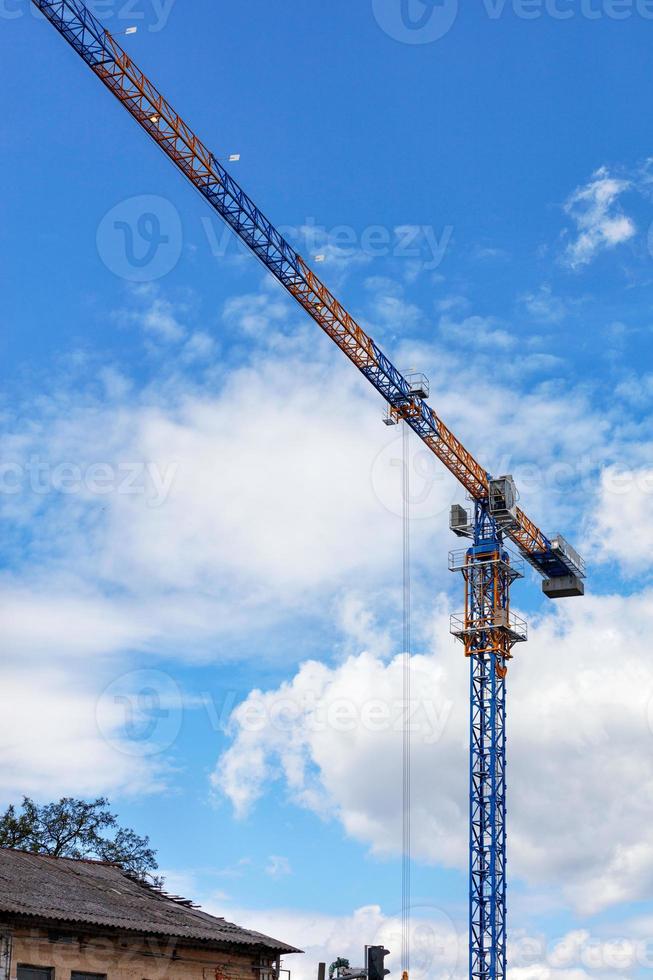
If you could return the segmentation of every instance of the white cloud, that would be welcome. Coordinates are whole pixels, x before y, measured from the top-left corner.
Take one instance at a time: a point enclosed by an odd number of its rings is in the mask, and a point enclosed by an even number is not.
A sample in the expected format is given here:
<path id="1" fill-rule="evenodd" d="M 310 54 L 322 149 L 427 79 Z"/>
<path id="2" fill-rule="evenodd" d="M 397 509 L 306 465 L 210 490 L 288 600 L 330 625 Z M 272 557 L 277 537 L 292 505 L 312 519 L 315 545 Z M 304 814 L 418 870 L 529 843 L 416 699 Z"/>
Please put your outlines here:
<path id="1" fill-rule="evenodd" d="M 114 370 L 101 369 L 102 391 L 67 382 L 45 399 L 18 410 L 2 441 L 3 459 L 19 469 L 2 473 L 0 509 L 6 530 L 5 548 L 16 542 L 12 575 L 0 579 L 0 626 L 6 663 L 24 666 L 11 691 L 11 704 L 0 726 L 6 793 L 40 792 L 65 786 L 67 771 L 71 793 L 160 786 L 158 759 L 132 760 L 120 750 L 121 718 L 109 725 L 109 746 L 98 731 L 94 708 L 102 688 L 137 657 L 219 658 L 225 648 L 225 638 L 263 630 L 288 612 L 328 616 L 332 597 L 348 578 L 361 578 L 365 569 L 380 577 L 396 555 L 399 476 L 395 467 L 374 465 L 375 456 L 396 437 L 381 424 L 381 405 L 368 395 L 366 384 L 346 365 L 290 356 L 264 355 L 256 365 L 236 371 L 222 388 L 196 388 L 190 379 L 166 378 L 155 388 L 139 391 Z M 171 487 L 156 500 L 145 488 L 123 486 L 122 465 L 142 467 L 146 462 L 173 476 Z M 18 746 L 12 734 L 18 724 L 15 705 L 31 705 L 55 731 L 47 783 L 48 740 L 40 724 Z M 29 674 L 57 662 L 61 685 L 29 688 Z M 63 492 L 60 467 L 77 467 L 80 483 L 74 492 Z M 88 474 L 98 465 L 121 477 L 96 486 Z M 448 495 L 446 483 L 434 486 L 444 514 Z M 71 682 L 82 669 L 87 686 L 73 695 Z"/>
<path id="2" fill-rule="evenodd" d="M 363 966 L 365 944 L 383 945 L 391 952 L 386 961 L 393 977 L 401 975 L 401 920 L 377 905 L 362 906 L 349 914 L 331 915 L 304 909 L 255 909 L 226 905 L 219 895 L 210 894 L 201 902 L 207 911 L 302 948 L 305 954 L 284 957 L 284 966 L 291 971 L 293 980 L 315 980 L 319 963 L 324 962 L 328 965 L 338 957 L 346 957 L 353 966 Z M 605 980 L 624 980 L 641 976 L 641 969 L 651 967 L 650 942 L 636 936 L 632 924 L 628 922 L 622 934 L 615 935 L 605 926 L 595 932 L 585 929 L 572 929 L 554 940 L 519 927 L 513 921 L 508 943 L 508 980 L 589 980 L 598 976 Z M 432 904 L 413 907 L 411 922 L 411 980 L 465 980 L 468 976 L 467 932 L 463 914 L 455 923 L 447 910 Z"/>
<path id="3" fill-rule="evenodd" d="M 645 897 L 653 882 L 653 832 L 647 814 L 653 792 L 653 734 L 650 717 L 653 681 L 646 659 L 653 622 L 653 592 L 629 597 L 590 597 L 563 605 L 533 623 L 529 647 L 519 651 L 509 675 L 510 856 L 512 873 L 538 888 L 556 887 L 560 896 L 588 914 L 615 903 Z M 401 839 L 399 798 L 387 788 L 401 785 L 397 700 L 401 689 L 401 661 L 384 662 L 372 652 L 359 654 L 334 667 L 308 662 L 281 688 L 267 693 L 255 692 L 233 713 L 233 745 L 221 758 L 213 782 L 245 813 L 279 779 L 294 803 L 339 820 L 350 836 L 369 845 L 377 853 L 396 853 Z M 464 868 L 467 858 L 466 819 L 467 668 L 460 648 L 446 640 L 448 618 L 442 613 L 434 624 L 433 653 L 414 657 L 415 685 L 421 696 L 414 753 L 414 853 L 419 859 Z"/>
<path id="4" fill-rule="evenodd" d="M 17 420 L 2 442 L 3 460 L 23 473 L 17 492 L 1 469 L 0 511 L 7 527 L 22 535 L 30 525 L 36 532 L 16 549 L 17 577 L 34 603 L 47 587 L 57 595 L 59 621 L 66 608 L 81 615 L 79 636 L 90 636 L 82 621 L 103 606 L 112 629 L 121 624 L 124 647 L 168 649 L 183 637 L 181 655 L 189 655 L 197 644 L 208 646 L 225 630 L 233 635 L 256 620 L 261 628 L 293 609 L 325 612 L 336 593 L 362 575 L 367 589 L 386 581 L 395 568 L 399 544 L 401 446 L 397 431 L 382 426 L 383 403 L 348 363 L 317 342 L 313 331 L 256 350 L 250 362 L 223 379 L 199 385 L 173 366 L 173 374 L 144 389 L 102 368 L 102 395 L 71 380 L 39 403 L 17 411 Z M 593 459 L 610 457 L 612 437 L 611 419 L 597 415 L 584 392 L 536 387 L 527 395 L 488 379 L 470 357 L 460 358 L 447 349 L 405 344 L 398 354 L 401 364 L 432 365 L 432 402 L 463 440 L 492 471 L 517 471 L 525 509 L 539 517 L 545 527 L 576 517 L 580 503 L 550 483 L 562 460 L 569 460 L 568 483 L 576 481 L 578 445 Z M 449 545 L 446 514 L 449 504 L 461 496 L 454 480 L 434 456 L 413 439 L 411 465 L 417 563 Z M 284 313 L 245 298 L 232 315 L 269 317 L 260 325 L 266 340 Z M 76 493 L 61 488 L 62 470 L 76 466 L 81 477 Z M 114 474 L 107 487 L 97 484 L 97 466 Z M 488 326 L 471 318 L 469 332 Z"/>
<path id="5" fill-rule="evenodd" d="M 506 330 L 498 325 L 497 321 L 492 317 L 471 316 L 458 323 L 445 315 L 440 321 L 439 328 L 444 337 L 466 347 L 475 347 L 496 350 L 509 350 L 515 346 L 516 338 Z"/>
<path id="6" fill-rule="evenodd" d="M 331 915 L 308 911 L 230 908 L 227 913 L 230 920 L 303 949 L 304 955 L 289 956 L 284 959 L 285 968 L 291 970 L 293 980 L 315 980 L 319 962 L 326 962 L 327 967 L 338 957 L 348 958 L 353 966 L 364 966 L 364 945 L 385 945 L 391 954 L 386 961 L 394 976 L 400 976 L 401 928 L 400 918 L 389 915 L 375 904 L 356 909 L 351 915 Z M 449 980 L 464 974 L 464 943 L 446 912 L 434 906 L 415 908 L 412 929 L 412 980 Z M 203 906 L 214 915 L 225 915 L 224 903 L 209 899 Z"/>
<path id="7" fill-rule="evenodd" d="M 264 292 L 244 295 L 232 298 L 226 302 L 224 309 L 224 318 L 228 324 L 250 337 L 259 337 L 277 328 L 292 319 L 293 312 L 284 296 L 276 288 L 264 287 Z"/>
<path id="8" fill-rule="evenodd" d="M 653 401 L 653 373 L 649 373 L 642 375 L 632 375 L 616 387 L 615 391 L 617 395 L 636 408 L 647 408 Z M 627 332 L 627 328 L 622 324 L 614 324 L 615 328 L 621 327 L 616 336 L 617 341 Z"/>
<path id="9" fill-rule="evenodd" d="M 567 305 L 565 301 L 556 296 L 548 284 L 544 284 L 537 291 L 524 294 L 520 299 L 529 314 L 536 320 L 546 323 L 560 323 L 567 314 Z"/>
<path id="10" fill-rule="evenodd" d="M 591 520 L 589 544 L 598 560 L 603 562 L 617 561 L 624 571 L 631 575 L 650 570 L 653 545 L 653 473 L 652 467 L 631 468 L 611 466 L 606 468 L 601 475 L 598 498 Z"/>
<path id="11" fill-rule="evenodd" d="M 24 657 L 37 657 L 45 661 L 52 653 L 53 642 L 58 645 L 57 654 L 68 661 L 117 653 L 130 645 L 144 647 L 153 634 L 144 610 L 131 608 L 129 603 L 120 606 L 101 596 L 90 594 L 72 595 L 65 590 L 59 593 L 59 583 L 52 582 L 37 589 L 5 581 L 0 589 L 0 621 L 2 625 L 4 655 L 18 660 Z"/>
<path id="12" fill-rule="evenodd" d="M 368 562 L 373 547 L 382 563 L 391 560 L 392 536 L 387 537 L 388 511 L 369 481 L 375 457 L 394 436 L 381 425 L 382 406 L 369 396 L 362 381 L 345 364 L 326 374 L 324 363 L 271 357 L 252 367 L 235 371 L 219 394 L 193 392 L 192 387 L 145 393 L 143 399 L 116 405 L 64 396 L 45 418 L 31 420 L 24 432 L 8 439 L 12 462 L 25 467 L 18 490 L 0 496 L 4 516 L 23 525 L 42 514 L 44 537 L 36 536 L 31 548 L 57 558 L 73 579 L 81 573 L 128 588 L 134 595 L 174 587 L 201 600 L 232 581 L 232 590 L 246 603 L 260 602 L 263 585 L 269 597 L 291 598 L 295 590 L 342 582 L 354 569 Z M 169 486 L 159 497 L 125 484 L 126 470 L 101 493 L 83 477 L 97 464 L 117 467 L 146 462 Z M 61 493 L 51 473 L 63 462 L 81 467 L 79 493 Z M 36 455 L 43 461 L 43 490 L 35 491 L 27 464 Z M 379 480 L 399 483 L 397 474 L 388 467 Z M 205 583 L 212 581 L 216 586 L 207 593 Z M 243 412 L 244 399 L 253 409 Z"/>
<path id="13" fill-rule="evenodd" d="M 522 930 L 517 930 L 509 944 L 509 960 L 513 968 L 511 972 L 513 978 L 543 977 L 547 980 L 564 980 L 575 977 L 587 977 L 599 975 L 605 980 L 638 975 L 643 967 L 651 967 L 650 948 L 638 938 L 632 920 L 621 923 L 620 934 L 615 935 L 613 926 L 599 925 L 595 932 L 585 928 L 572 929 L 560 938 L 549 939 L 543 935 L 533 936 Z"/>
<path id="14" fill-rule="evenodd" d="M 157 299 L 152 304 L 143 314 L 142 321 L 144 329 L 158 336 L 165 341 L 174 342 L 183 339 L 186 333 L 184 327 L 178 322 L 171 304 L 164 300 Z"/>
<path id="15" fill-rule="evenodd" d="M 403 297 L 386 293 L 376 296 L 372 304 L 373 315 L 383 326 L 399 333 L 414 329 L 423 317 L 421 310 L 414 304 L 406 301 Z"/>
<path id="16" fill-rule="evenodd" d="M 196 660 L 240 655 L 235 645 L 289 616 L 332 617 L 337 596 L 354 580 L 366 598 L 383 588 L 379 604 L 387 617 L 396 608 L 400 535 L 400 438 L 381 424 L 383 405 L 352 367 L 311 333 L 275 334 L 285 311 L 245 300 L 232 308 L 234 317 L 261 316 L 256 326 L 265 340 L 240 369 L 201 382 L 183 370 L 183 358 L 171 358 L 158 383 L 143 388 L 104 364 L 98 371 L 99 389 L 88 362 L 81 364 L 88 386 L 71 369 L 60 385 L 38 401 L 16 406 L 14 421 L 6 415 L 2 459 L 23 474 L 18 492 L 5 485 L 6 472 L 0 469 L 0 509 L 14 576 L 0 581 L 0 616 L 8 653 L 28 664 L 41 664 L 44 650 L 98 667 L 89 676 L 89 690 L 100 691 L 101 673 L 123 654 Z M 560 459 L 576 460 L 579 444 L 596 457 L 606 459 L 613 441 L 611 421 L 596 414 L 584 392 L 537 387 L 524 397 L 516 386 L 499 387 L 470 356 L 459 357 L 450 349 L 405 344 L 398 354 L 401 364 L 432 365 L 433 403 L 470 448 L 486 447 L 484 463 L 494 470 L 514 470 L 514 460 L 536 464 L 535 476 L 526 480 L 526 465 L 518 472 L 525 509 L 539 515 L 544 527 L 576 521 L 581 503 L 550 485 L 549 473 Z M 448 588 L 446 562 L 432 559 L 450 547 L 446 510 L 461 491 L 437 460 L 414 439 L 411 457 L 415 564 L 430 563 L 430 590 Z M 366 642 L 386 658 L 393 644 L 356 597 L 337 607 L 348 636 L 340 653 L 358 652 Z M 80 471 L 81 481 L 75 493 L 62 486 L 63 470 L 72 466 Z M 89 476 L 99 464 L 120 478 L 101 488 Z M 251 773 L 255 785 L 268 762 L 253 749 Z"/>
<path id="17" fill-rule="evenodd" d="M 180 313 L 186 311 L 178 304 L 174 304 L 161 296 L 159 288 L 154 285 L 133 286 L 130 293 L 133 300 L 140 303 L 140 307 L 136 309 L 123 309 L 115 314 L 115 318 L 121 322 L 133 324 L 157 340 L 164 343 L 173 344 L 180 342 L 187 336 L 187 328 L 180 320 Z"/>
<path id="18" fill-rule="evenodd" d="M 37 671 L 31 667 L 5 666 L 0 701 L 0 797 L 4 802 L 16 801 L 25 793 L 41 799 L 51 799 L 63 795 L 92 796 L 102 793 L 147 793 L 163 789 L 166 779 L 165 767 L 157 761 L 133 755 L 121 731 L 123 718 L 119 712 L 107 720 L 108 726 L 101 732 L 97 719 L 97 697 L 94 671 L 86 669 L 84 678 L 80 679 L 81 670 L 67 667 L 56 649 L 51 649 L 51 662 L 56 664 L 56 670 L 41 664 Z"/>
<path id="19" fill-rule="evenodd" d="M 498 260 L 507 261 L 510 257 L 510 253 L 502 248 L 487 246 L 480 244 L 476 244 L 471 251 L 471 256 L 473 260 L 481 261 Z"/>
<path id="20" fill-rule="evenodd" d="M 436 301 L 435 306 L 437 311 L 441 313 L 450 313 L 454 310 L 460 310 L 464 312 L 469 308 L 470 304 L 469 300 L 464 296 L 455 294 L 447 296 L 440 300 Z"/>
<path id="21" fill-rule="evenodd" d="M 45 799 L 64 794 L 91 795 L 101 793 L 141 794 L 163 790 L 171 783 L 177 737 L 184 707 L 197 707 L 190 701 L 184 702 L 174 679 L 164 671 L 134 671 L 134 661 L 170 652 L 165 641 L 178 642 L 186 625 L 190 630 L 209 617 L 205 610 L 194 621 L 190 607 L 182 611 L 150 597 L 106 596 L 71 576 L 52 571 L 20 583 L 5 576 L 0 585 L 0 629 L 3 637 L 4 679 L 0 717 L 0 798 L 14 799 L 26 793 Z"/>
<path id="22" fill-rule="evenodd" d="M 163 751 L 172 748 L 181 706 L 174 717 L 168 713 L 167 732 L 151 730 L 151 741 L 143 741 L 133 725 L 150 726 L 144 705 L 138 710 L 140 688 L 138 673 L 129 670 L 124 651 L 149 650 L 157 632 L 147 609 L 129 601 L 112 601 L 87 589 L 73 593 L 70 582 L 55 576 L 40 584 L 17 583 L 7 578 L 0 584 L 0 628 L 3 638 L 4 677 L 0 700 L 0 797 L 5 800 L 15 799 L 26 793 L 45 799 L 60 795 L 92 795 L 100 793 L 147 793 L 161 790 L 169 783 L 170 763 Z M 161 695 L 175 684 L 166 674 L 161 674 Z M 162 747 L 152 741 L 162 734 L 167 739 Z M 156 718 L 155 704 L 151 718 Z"/>
<path id="23" fill-rule="evenodd" d="M 519 364 L 520 372 L 536 374 L 540 376 L 564 368 L 564 359 L 552 354 L 541 352 L 530 354 L 520 359 Z"/>
<path id="24" fill-rule="evenodd" d="M 194 590 L 209 581 L 242 595 L 241 602 L 257 603 L 256 590 L 264 586 L 268 596 L 293 602 L 293 597 L 317 586 L 333 587 L 368 560 L 371 547 L 383 563 L 389 560 L 391 544 L 382 533 L 389 516 L 370 486 L 370 470 L 374 456 L 389 438 L 380 421 L 381 405 L 375 410 L 352 374 L 337 370 L 328 378 L 320 377 L 320 367 L 292 360 L 270 360 L 257 368 L 235 371 L 218 398 L 204 395 L 186 398 L 174 409 L 153 408 L 139 413 L 139 453 L 147 459 L 175 462 L 175 478 L 164 506 L 148 509 L 127 500 L 116 500 L 105 570 L 111 577 L 131 579 L 141 574 L 160 586 Z M 243 397 L 254 409 L 243 412 Z M 350 423 L 352 415 L 358 419 L 355 428 Z"/>
<path id="25" fill-rule="evenodd" d="M 292 870 L 290 862 L 287 857 L 276 855 L 271 855 L 268 859 L 265 869 L 265 873 L 269 876 L 276 879 L 288 876 L 292 874 Z"/>
<path id="26" fill-rule="evenodd" d="M 210 335 L 203 331 L 195 331 L 189 338 L 183 349 L 182 356 L 186 362 L 206 361 L 215 356 L 217 346 L 215 341 Z"/>
<path id="27" fill-rule="evenodd" d="M 632 187 L 631 182 L 611 176 L 604 166 L 594 173 L 588 184 L 577 189 L 565 203 L 565 212 L 576 224 L 577 238 L 567 246 L 565 260 L 571 268 L 578 269 L 588 264 L 602 251 L 610 249 L 631 239 L 636 233 L 635 223 L 621 209 L 618 202 L 620 197 Z"/>

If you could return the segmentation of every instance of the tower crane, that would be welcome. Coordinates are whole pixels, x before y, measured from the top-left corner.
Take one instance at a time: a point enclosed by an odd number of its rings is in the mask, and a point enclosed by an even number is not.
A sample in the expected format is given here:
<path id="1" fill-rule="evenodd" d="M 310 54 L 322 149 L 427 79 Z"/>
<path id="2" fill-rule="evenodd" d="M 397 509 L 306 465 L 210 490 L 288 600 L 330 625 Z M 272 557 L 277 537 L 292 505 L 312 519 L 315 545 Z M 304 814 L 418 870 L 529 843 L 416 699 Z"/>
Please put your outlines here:
<path id="1" fill-rule="evenodd" d="M 579 554 L 560 536 L 549 539 L 519 507 L 515 483 L 510 475 L 493 477 L 468 451 L 427 402 L 429 386 L 423 377 L 402 374 L 270 221 L 81 0 L 31 0 L 40 11 L 211 206 L 360 371 L 387 402 L 387 424 L 405 423 L 457 478 L 472 504 L 471 510 L 456 504 L 451 511 L 450 527 L 456 535 L 469 541 L 466 549 L 451 553 L 449 567 L 464 576 L 465 612 L 452 618 L 451 632 L 462 641 L 470 669 L 469 952 L 469 980 L 504 980 L 506 973 L 506 676 L 514 647 L 527 639 L 527 625 L 510 611 L 511 584 L 522 576 L 525 561 L 542 576 L 543 593 L 553 599 L 584 594 L 585 565 Z M 517 558 L 506 548 L 509 541 L 516 547 Z"/>

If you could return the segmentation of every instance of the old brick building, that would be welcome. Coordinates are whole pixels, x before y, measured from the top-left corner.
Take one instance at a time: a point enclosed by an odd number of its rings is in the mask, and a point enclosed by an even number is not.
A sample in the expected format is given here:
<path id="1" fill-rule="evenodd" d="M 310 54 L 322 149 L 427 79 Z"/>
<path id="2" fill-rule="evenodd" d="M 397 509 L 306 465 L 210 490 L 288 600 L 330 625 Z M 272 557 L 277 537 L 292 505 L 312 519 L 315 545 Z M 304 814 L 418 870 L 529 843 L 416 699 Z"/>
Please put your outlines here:
<path id="1" fill-rule="evenodd" d="M 205 913 L 185 900 L 174 898 L 134 879 L 115 866 L 97 862 L 60 859 L 0 849 L 0 980 L 275 980 L 282 974 L 281 956 L 299 951 L 286 944 Z"/>

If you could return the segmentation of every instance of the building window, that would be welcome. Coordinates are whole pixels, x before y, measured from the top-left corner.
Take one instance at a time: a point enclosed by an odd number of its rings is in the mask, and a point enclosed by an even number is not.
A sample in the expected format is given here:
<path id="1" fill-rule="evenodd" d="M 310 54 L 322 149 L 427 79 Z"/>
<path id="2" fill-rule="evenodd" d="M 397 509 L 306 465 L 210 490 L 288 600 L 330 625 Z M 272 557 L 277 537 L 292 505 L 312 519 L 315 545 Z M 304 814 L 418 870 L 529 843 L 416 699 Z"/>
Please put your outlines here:
<path id="1" fill-rule="evenodd" d="M 71 971 L 71 980 L 107 980 L 107 975 L 105 974 L 91 973 L 87 972 Z"/>
<path id="2" fill-rule="evenodd" d="M 17 967 L 17 980 L 54 980 L 54 968 L 50 967 L 40 967 L 28 965 L 22 965 L 20 963 Z"/>

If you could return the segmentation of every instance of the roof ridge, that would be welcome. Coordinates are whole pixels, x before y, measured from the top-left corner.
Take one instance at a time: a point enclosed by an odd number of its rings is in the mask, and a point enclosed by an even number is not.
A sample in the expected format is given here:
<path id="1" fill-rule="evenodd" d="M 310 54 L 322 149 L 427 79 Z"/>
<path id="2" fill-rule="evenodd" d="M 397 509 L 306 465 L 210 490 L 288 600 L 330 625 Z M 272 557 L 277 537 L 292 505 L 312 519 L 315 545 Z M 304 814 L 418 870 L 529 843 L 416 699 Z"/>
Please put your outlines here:
<path id="1" fill-rule="evenodd" d="M 57 861 L 66 861 L 78 864 L 80 863 L 110 867 L 114 867 L 119 870 L 123 870 L 120 865 L 114 862 L 93 858 L 75 858 L 67 856 L 61 856 L 49 854 L 38 851 L 33 851 L 22 848 L 14 848 L 0 845 L 0 850 L 23 855 L 34 858 L 42 858 Z"/>

